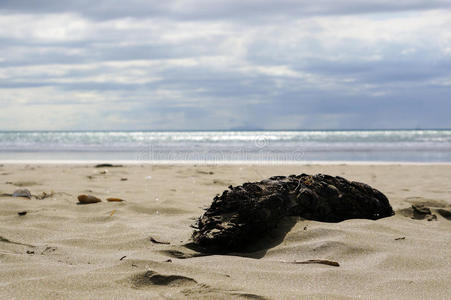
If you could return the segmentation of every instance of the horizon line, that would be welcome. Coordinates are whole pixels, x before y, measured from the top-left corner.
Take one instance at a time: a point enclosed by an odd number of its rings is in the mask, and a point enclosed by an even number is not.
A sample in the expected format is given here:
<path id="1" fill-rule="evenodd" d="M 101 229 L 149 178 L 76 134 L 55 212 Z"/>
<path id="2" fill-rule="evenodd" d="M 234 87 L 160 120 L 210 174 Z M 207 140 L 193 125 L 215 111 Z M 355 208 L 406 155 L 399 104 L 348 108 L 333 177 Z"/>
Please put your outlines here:
<path id="1" fill-rule="evenodd" d="M 274 132 L 297 132 L 320 131 L 367 131 L 444 131 L 451 130 L 451 128 L 371 128 L 373 129 L 365 128 L 358 128 L 336 129 L 243 129 L 238 129 L 46 129 L 28 130 L 30 129 L 22 130 L 4 130 L 0 129 L 0 133 L 11 132 L 261 132 L 265 131 L 269 132 L 273 131 Z"/>

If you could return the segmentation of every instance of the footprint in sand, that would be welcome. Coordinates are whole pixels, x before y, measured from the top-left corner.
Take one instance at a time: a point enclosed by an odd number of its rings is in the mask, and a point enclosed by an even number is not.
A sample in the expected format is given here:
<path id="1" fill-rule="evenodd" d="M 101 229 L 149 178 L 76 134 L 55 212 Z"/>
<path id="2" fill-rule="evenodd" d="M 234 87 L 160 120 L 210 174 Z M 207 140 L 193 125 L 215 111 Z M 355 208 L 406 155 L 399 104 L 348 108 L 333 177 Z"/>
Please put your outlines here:
<path id="1" fill-rule="evenodd" d="M 141 289 L 161 287 L 180 289 L 178 292 L 182 295 L 189 298 L 200 298 L 213 299 L 226 297 L 228 299 L 256 299 L 261 300 L 266 298 L 254 294 L 231 290 L 223 290 L 210 287 L 207 285 L 198 283 L 195 279 L 180 275 L 163 275 L 151 270 L 132 276 L 131 283 L 134 288 Z M 170 295 L 174 295 L 172 291 Z"/>
<path id="2" fill-rule="evenodd" d="M 444 201 L 443 200 L 427 199 L 420 197 L 409 197 L 404 201 L 411 203 L 411 207 L 398 210 L 397 213 L 398 213 L 406 217 L 409 217 L 416 220 L 421 220 L 426 219 L 429 221 L 433 221 L 437 220 L 437 214 L 441 216 L 447 220 L 451 220 L 451 205 Z"/>
<path id="3" fill-rule="evenodd" d="M 136 275 L 132 278 L 132 283 L 135 288 L 141 288 L 148 287 L 153 285 L 166 286 L 182 286 L 193 285 L 197 284 L 196 280 L 192 279 L 192 278 L 179 275 L 163 275 L 150 270 L 143 273 Z"/>

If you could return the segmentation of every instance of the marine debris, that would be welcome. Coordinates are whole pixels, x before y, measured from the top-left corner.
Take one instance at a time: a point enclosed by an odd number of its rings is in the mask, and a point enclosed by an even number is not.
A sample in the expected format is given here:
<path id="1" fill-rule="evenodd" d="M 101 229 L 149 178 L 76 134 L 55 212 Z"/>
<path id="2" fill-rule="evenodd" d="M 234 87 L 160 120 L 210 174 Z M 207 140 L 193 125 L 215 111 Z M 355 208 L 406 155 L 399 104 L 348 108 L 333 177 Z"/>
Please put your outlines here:
<path id="1" fill-rule="evenodd" d="M 248 183 L 235 187 L 229 185 L 229 189 L 214 198 L 212 204 L 198 220 L 192 235 L 194 244 L 203 248 L 213 251 L 238 251 L 243 249 L 252 241 L 277 227 L 282 218 L 289 216 L 297 216 L 311 220 L 329 222 L 339 222 L 344 220 L 358 218 L 375 220 L 393 215 L 394 213 L 386 196 L 379 191 L 364 183 L 349 181 L 344 178 L 320 174 L 314 175 L 300 174 L 302 175 L 276 176 L 258 182 Z"/>

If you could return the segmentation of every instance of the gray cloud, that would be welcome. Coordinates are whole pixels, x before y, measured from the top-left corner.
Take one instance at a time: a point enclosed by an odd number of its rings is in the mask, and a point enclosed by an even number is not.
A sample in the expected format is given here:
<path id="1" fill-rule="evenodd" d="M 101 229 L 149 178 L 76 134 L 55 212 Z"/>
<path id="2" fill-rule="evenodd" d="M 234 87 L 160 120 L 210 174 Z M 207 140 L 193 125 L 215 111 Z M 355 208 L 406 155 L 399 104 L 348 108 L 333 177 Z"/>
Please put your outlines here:
<path id="1" fill-rule="evenodd" d="M 126 2 L 113 2 L 106 0 L 91 1 L 83 0 L 76 0 L 68 2 L 53 0 L 36 1 L 24 0 L 2 0 L 0 4 L 0 9 L 10 12 L 45 13 L 59 13 L 64 12 L 77 13 L 95 19 L 107 19 L 129 17 L 147 18 L 152 17 L 161 17 L 174 19 L 193 20 L 203 19 L 207 20 L 218 19 L 232 19 L 255 18 L 263 21 L 268 18 L 278 18 L 320 15 L 333 15 L 398 12 L 414 10 L 447 9 L 451 7 L 451 2 L 444 0 L 436 0 L 426 1 L 422 0 L 372 1 L 349 0 L 339 1 L 322 0 L 318 1 L 297 0 L 265 1 L 250 0 L 246 1 L 230 0 L 211 1 L 203 0 L 178 0 L 158 1 L 130 0 Z"/>
<path id="2" fill-rule="evenodd" d="M 275 129 L 451 127 L 451 120 L 445 112 L 451 111 L 451 37 L 446 31 L 451 25 L 448 1 L 343 1 L 338 2 L 322 1 L 281 1 L 276 3 L 257 1 L 173 1 L 152 3 L 137 1 L 114 5 L 109 1 L 74 1 L 64 4 L 59 1 L 0 1 L 0 102 L 3 108 L 0 114 L 0 129 L 207 129 L 254 128 Z M 15 124 L 13 118 L 32 119 L 35 114 L 41 116 L 34 122 Z"/>

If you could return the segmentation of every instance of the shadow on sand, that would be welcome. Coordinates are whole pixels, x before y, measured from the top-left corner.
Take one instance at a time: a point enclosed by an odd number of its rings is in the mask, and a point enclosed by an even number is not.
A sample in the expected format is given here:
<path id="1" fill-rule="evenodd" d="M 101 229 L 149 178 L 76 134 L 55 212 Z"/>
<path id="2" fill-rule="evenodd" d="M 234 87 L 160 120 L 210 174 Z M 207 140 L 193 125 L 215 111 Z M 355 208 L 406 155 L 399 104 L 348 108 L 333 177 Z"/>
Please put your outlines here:
<path id="1" fill-rule="evenodd" d="M 196 252 L 196 254 L 192 254 L 191 258 L 192 257 L 211 255 L 225 255 L 245 257 L 257 259 L 263 258 L 266 254 L 268 250 L 277 246 L 282 243 L 284 239 L 287 234 L 301 218 L 297 217 L 284 217 L 280 222 L 276 228 L 270 231 L 262 237 L 256 237 L 249 242 L 249 245 L 239 252 L 235 252 L 221 251 L 221 249 L 215 249 L 213 250 L 204 248 L 192 243 L 185 244 L 184 247 L 185 247 Z"/>

